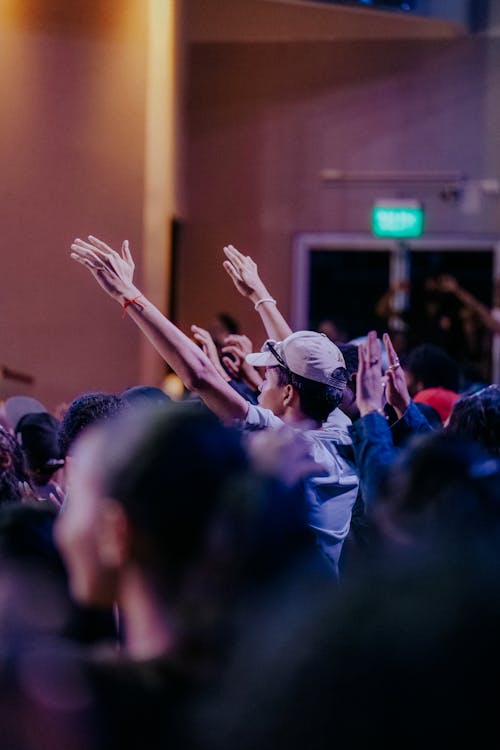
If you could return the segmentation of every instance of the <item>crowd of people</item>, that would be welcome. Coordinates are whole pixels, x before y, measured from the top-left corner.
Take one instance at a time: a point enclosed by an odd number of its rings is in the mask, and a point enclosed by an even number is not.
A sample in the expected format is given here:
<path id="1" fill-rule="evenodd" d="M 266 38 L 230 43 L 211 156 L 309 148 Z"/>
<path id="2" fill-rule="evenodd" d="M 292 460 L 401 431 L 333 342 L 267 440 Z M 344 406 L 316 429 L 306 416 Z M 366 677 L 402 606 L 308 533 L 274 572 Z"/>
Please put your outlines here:
<path id="1" fill-rule="evenodd" d="M 211 332 L 194 325 L 188 335 L 162 314 L 134 283 L 134 263 L 127 241 L 118 252 L 93 236 L 73 242 L 70 254 L 122 308 L 183 382 L 187 395 L 176 403 L 157 387 L 135 384 L 122 393 L 91 392 L 77 395 L 58 420 L 33 398 L 13 397 L 4 403 L 0 439 L 0 721 L 5 750 L 88 750 L 190 748 L 211 750 L 320 749 L 342 740 L 358 746 L 371 740 L 393 747 L 423 742 L 477 741 L 496 734 L 494 703 L 500 616 L 500 385 L 487 383 L 464 393 L 459 366 L 441 347 L 426 343 L 402 355 L 387 333 L 368 332 L 359 344 L 331 340 L 324 332 L 291 330 L 252 258 L 227 245 L 223 266 L 238 292 L 252 303 L 266 333 L 259 351 L 225 315 Z"/>

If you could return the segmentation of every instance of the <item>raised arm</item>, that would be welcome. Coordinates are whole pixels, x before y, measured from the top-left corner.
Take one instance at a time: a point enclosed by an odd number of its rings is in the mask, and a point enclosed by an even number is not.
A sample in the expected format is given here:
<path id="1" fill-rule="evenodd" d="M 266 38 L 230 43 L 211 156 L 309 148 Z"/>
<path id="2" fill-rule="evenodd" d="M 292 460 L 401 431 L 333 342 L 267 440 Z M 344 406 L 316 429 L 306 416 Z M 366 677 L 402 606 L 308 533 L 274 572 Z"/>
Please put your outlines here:
<path id="1" fill-rule="evenodd" d="M 437 279 L 438 288 L 443 291 L 454 295 L 463 305 L 476 313 L 483 325 L 493 333 L 500 333 L 500 322 L 495 318 L 487 307 L 469 292 L 461 287 L 456 279 L 450 275 L 443 275 Z"/>
<path id="2" fill-rule="evenodd" d="M 71 246 L 71 257 L 78 262 L 87 267 L 101 287 L 117 302 L 142 331 L 167 363 L 171 366 L 189 390 L 198 394 L 212 411 L 225 421 L 244 418 L 248 410 L 248 404 L 219 374 L 205 353 L 199 347 L 156 308 L 133 283 L 134 264 L 127 240 L 123 243 L 120 254 L 95 237 L 89 236 L 87 240 L 76 239 Z"/>
<path id="3" fill-rule="evenodd" d="M 226 271 L 231 278 L 236 288 L 242 296 L 248 297 L 255 307 L 261 318 L 268 337 L 277 341 L 281 341 L 292 333 L 291 328 L 278 309 L 276 300 L 272 296 L 260 278 L 257 266 L 250 256 L 245 256 L 231 245 L 223 247 L 227 259 L 223 264 Z"/>

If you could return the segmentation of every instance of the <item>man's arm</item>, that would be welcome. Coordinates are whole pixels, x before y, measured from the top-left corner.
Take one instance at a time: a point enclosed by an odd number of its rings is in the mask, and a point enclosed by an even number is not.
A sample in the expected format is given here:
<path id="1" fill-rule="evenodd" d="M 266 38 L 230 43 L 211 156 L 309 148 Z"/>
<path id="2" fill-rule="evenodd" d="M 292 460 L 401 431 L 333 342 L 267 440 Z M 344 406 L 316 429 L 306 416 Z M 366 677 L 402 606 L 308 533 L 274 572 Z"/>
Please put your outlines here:
<path id="1" fill-rule="evenodd" d="M 461 287 L 456 279 L 450 275 L 443 275 L 438 280 L 438 288 L 444 291 L 452 294 L 468 308 L 476 313 L 483 325 L 493 333 L 500 333 L 500 321 L 498 321 L 487 307 L 469 292 Z"/>
<path id="2" fill-rule="evenodd" d="M 121 255 L 97 238 L 91 236 L 86 240 L 76 239 L 71 246 L 71 257 L 87 267 L 101 287 L 122 306 L 124 310 L 146 336 L 166 362 L 172 367 L 188 389 L 198 394 L 212 411 L 225 421 L 245 418 L 248 410 L 248 402 L 242 397 L 222 378 L 203 351 L 152 304 L 133 283 L 134 264 L 127 241 L 123 242 Z"/>
<path id="3" fill-rule="evenodd" d="M 223 264 L 226 271 L 231 278 L 237 290 L 244 296 L 251 300 L 260 316 L 269 338 L 280 341 L 288 336 L 293 332 L 279 310 L 276 302 L 260 278 L 257 266 L 250 256 L 245 256 L 231 245 L 224 247 L 224 252 L 227 259 Z"/>

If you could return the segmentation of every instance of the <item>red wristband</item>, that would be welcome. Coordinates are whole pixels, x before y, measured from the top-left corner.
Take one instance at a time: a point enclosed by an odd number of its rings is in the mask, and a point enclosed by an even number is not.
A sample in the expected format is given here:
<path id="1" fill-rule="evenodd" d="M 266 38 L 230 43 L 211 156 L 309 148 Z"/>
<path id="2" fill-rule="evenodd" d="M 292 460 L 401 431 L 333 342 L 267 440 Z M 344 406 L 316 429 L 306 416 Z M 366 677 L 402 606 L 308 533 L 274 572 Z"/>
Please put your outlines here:
<path id="1" fill-rule="evenodd" d="M 132 304 L 137 302 L 142 296 L 143 295 L 138 295 L 137 297 L 128 299 L 129 298 L 125 298 L 123 304 L 123 308 L 122 319 L 126 317 L 126 311 L 128 306 Z M 141 305 L 140 307 L 141 311 L 143 308 Z"/>

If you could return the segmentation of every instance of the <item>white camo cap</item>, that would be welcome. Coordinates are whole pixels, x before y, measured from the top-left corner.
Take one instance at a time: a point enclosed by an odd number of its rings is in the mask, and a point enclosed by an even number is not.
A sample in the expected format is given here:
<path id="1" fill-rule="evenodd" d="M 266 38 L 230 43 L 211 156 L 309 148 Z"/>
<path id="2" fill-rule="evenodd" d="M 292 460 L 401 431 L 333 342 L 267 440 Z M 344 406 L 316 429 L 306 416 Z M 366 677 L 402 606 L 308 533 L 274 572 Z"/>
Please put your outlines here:
<path id="1" fill-rule="evenodd" d="M 260 352 L 247 355 L 246 361 L 256 367 L 271 367 L 279 365 L 284 366 L 293 373 L 304 378 L 339 388 L 345 387 L 346 383 L 343 377 L 337 377 L 333 374 L 337 368 L 345 368 L 345 362 L 342 354 L 338 347 L 324 334 L 312 331 L 296 331 L 282 341 L 278 342 L 271 340 L 266 341 Z"/>

